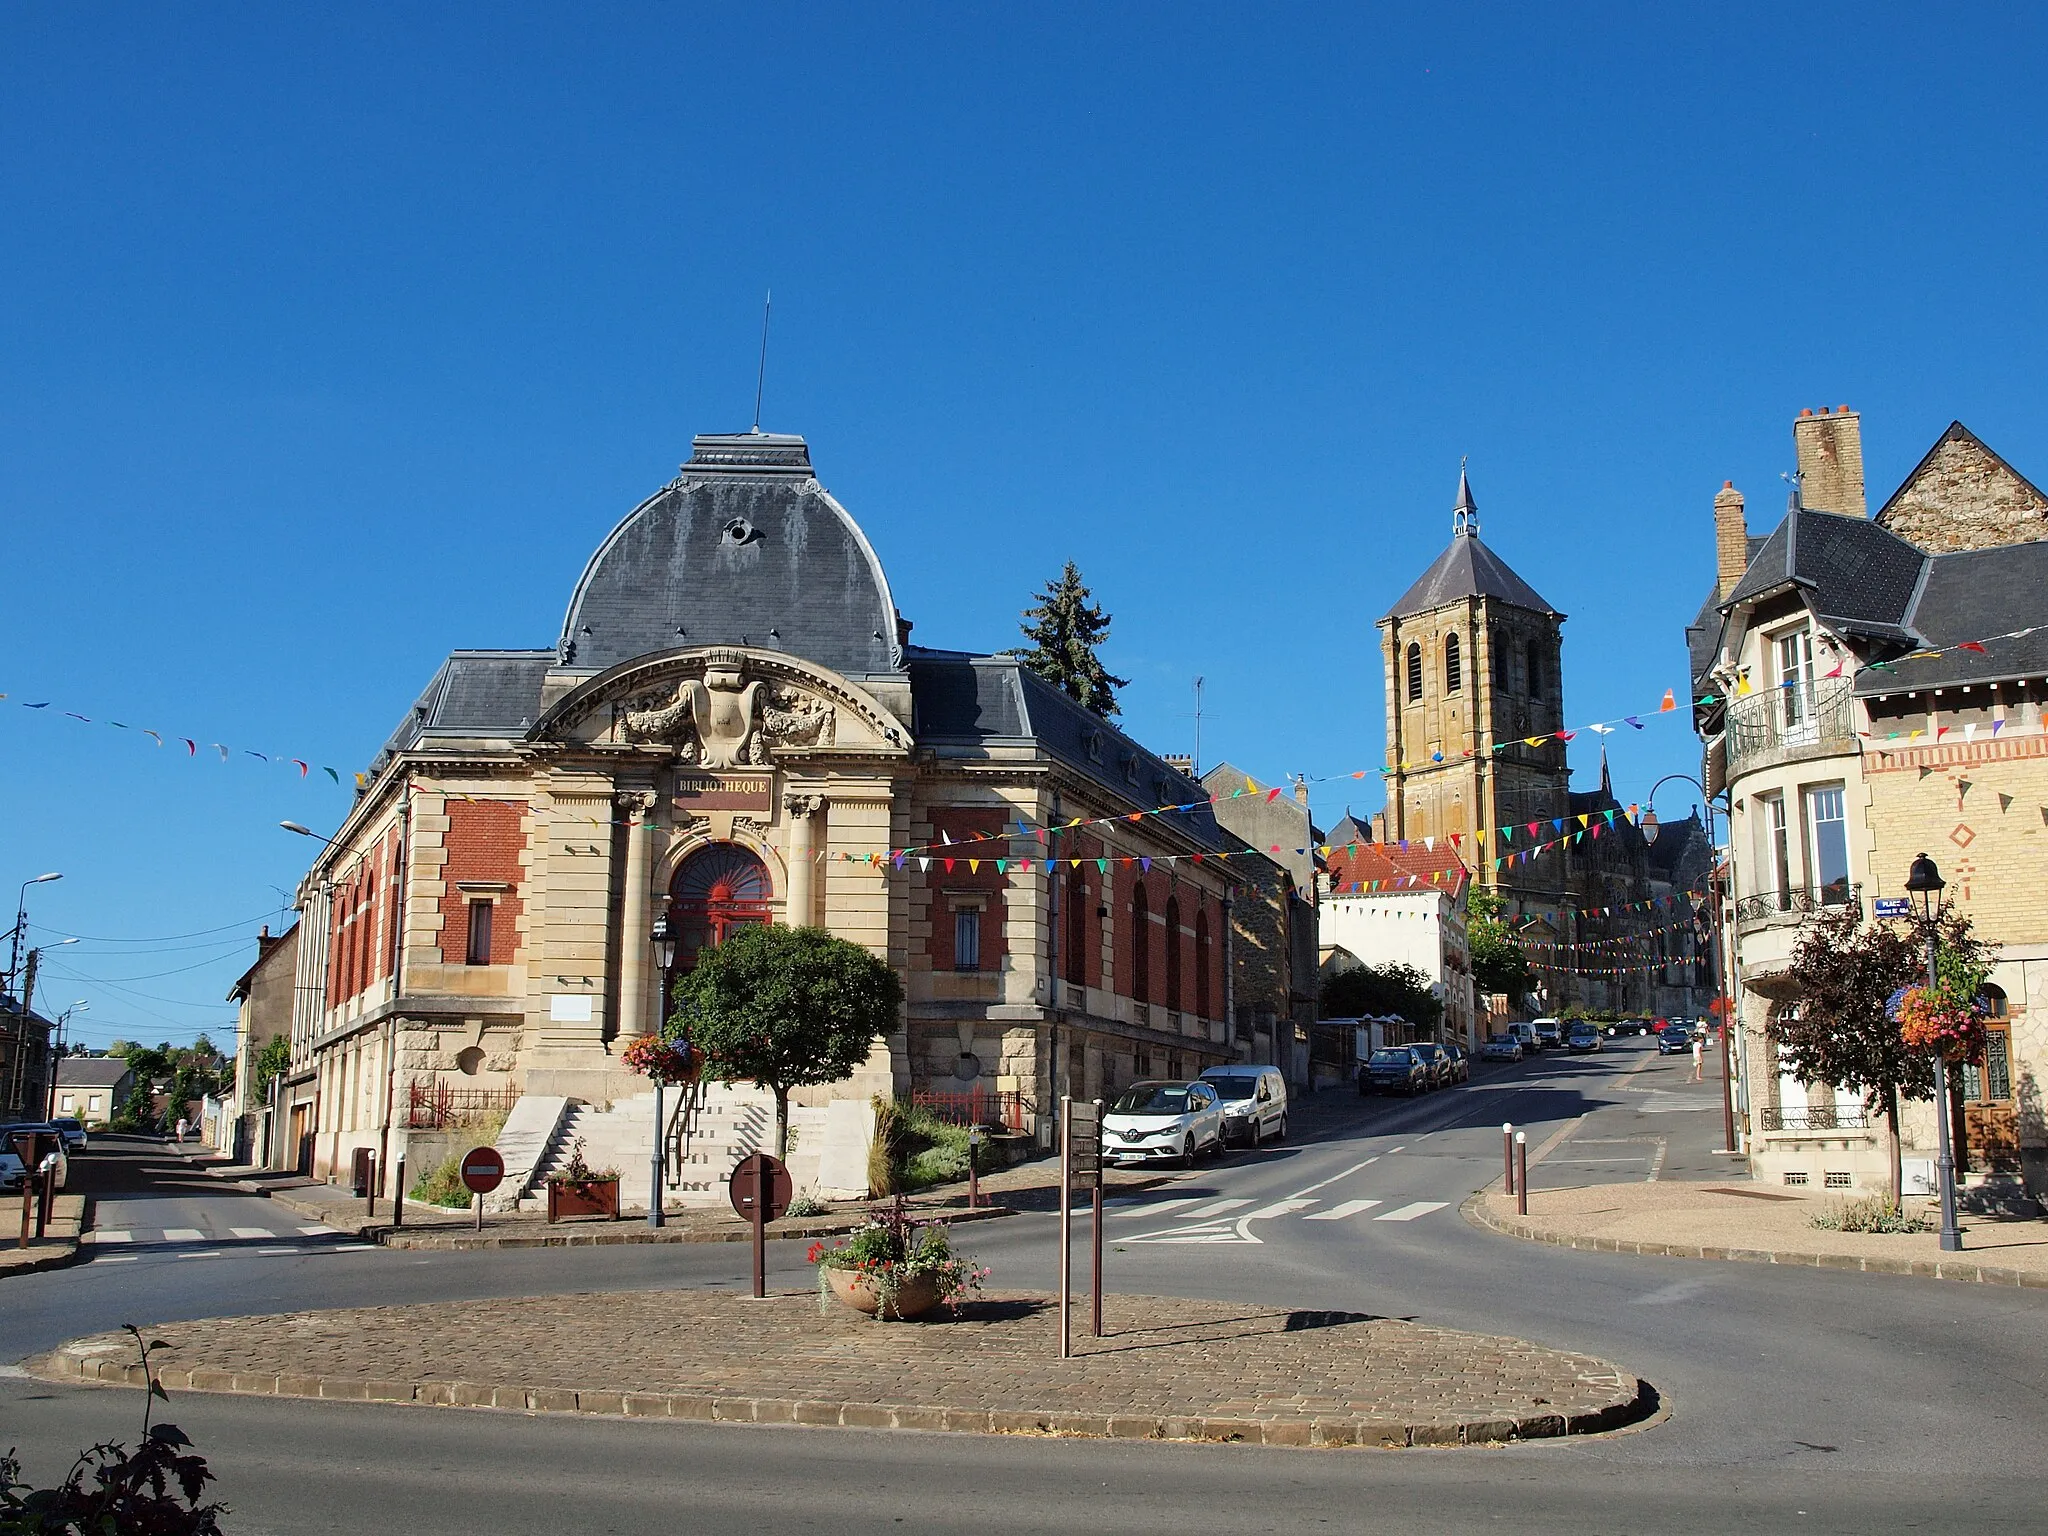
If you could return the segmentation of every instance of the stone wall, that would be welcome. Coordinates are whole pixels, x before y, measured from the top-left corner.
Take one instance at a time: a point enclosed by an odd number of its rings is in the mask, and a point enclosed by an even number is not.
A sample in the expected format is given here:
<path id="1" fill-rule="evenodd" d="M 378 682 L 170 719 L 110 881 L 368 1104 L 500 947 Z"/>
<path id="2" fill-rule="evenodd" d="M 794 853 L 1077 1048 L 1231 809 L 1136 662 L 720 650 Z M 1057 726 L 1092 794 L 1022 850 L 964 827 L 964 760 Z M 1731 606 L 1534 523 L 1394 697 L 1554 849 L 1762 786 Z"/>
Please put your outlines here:
<path id="1" fill-rule="evenodd" d="M 2048 499 L 1959 423 L 1954 423 L 1877 516 L 1878 523 L 1931 553 L 1982 549 L 2048 538 Z"/>

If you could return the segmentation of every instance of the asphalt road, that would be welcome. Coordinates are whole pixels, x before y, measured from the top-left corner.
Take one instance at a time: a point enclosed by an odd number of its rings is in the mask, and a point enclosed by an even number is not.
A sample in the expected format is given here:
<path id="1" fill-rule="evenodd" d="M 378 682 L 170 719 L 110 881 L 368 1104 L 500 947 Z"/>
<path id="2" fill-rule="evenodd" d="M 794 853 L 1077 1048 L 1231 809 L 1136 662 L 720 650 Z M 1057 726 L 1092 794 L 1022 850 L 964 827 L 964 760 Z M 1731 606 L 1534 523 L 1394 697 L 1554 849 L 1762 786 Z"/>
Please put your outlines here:
<path id="1" fill-rule="evenodd" d="M 1532 1147 L 1556 1141 L 1536 1183 L 1651 1175 L 1708 1175 L 1719 1136 L 1718 1085 L 1684 1085 L 1691 1063 L 1625 1041 L 1596 1057 L 1547 1056 L 1411 1103 L 1326 1094 L 1300 1105 L 1288 1144 L 1203 1165 L 1112 1211 L 1106 1233 L 1109 1288 L 1400 1315 L 1598 1353 L 1656 1384 L 1668 1415 L 1643 1429 L 1595 1441 L 1449 1453 L 1344 1453 L 582 1421 L 495 1414 L 181 1396 L 172 1413 L 215 1460 L 241 1530 L 328 1530 L 395 1515 L 435 1530 L 594 1531 L 666 1525 L 764 1530 L 917 1528 L 1272 1530 L 1345 1523 L 1413 1529 L 1662 1530 L 2040 1530 L 2048 1303 L 2039 1293 L 1879 1276 L 1573 1253 L 1482 1234 L 1457 1217 L 1458 1202 L 1498 1174 L 1502 1120 L 1527 1126 Z M 358 1304 L 597 1289 L 740 1285 L 743 1245 L 431 1254 L 233 1239 L 235 1227 L 281 1229 L 277 1207 L 259 1198 L 205 1190 L 158 1156 L 124 1169 L 115 1154 L 93 1153 L 94 1177 L 147 1184 L 184 1229 L 226 1237 L 9 1281 L 0 1297 L 0 1360 L 122 1322 Z M 124 1428 L 140 1410 L 135 1395 L 0 1380 L 0 1434 L 46 1474 L 73 1448 Z M 995 1287 L 1054 1284 L 1055 1221 L 1030 1214 L 961 1230 L 962 1245 L 995 1268 Z M 774 1245 L 772 1280 L 807 1284 L 800 1244 Z"/>

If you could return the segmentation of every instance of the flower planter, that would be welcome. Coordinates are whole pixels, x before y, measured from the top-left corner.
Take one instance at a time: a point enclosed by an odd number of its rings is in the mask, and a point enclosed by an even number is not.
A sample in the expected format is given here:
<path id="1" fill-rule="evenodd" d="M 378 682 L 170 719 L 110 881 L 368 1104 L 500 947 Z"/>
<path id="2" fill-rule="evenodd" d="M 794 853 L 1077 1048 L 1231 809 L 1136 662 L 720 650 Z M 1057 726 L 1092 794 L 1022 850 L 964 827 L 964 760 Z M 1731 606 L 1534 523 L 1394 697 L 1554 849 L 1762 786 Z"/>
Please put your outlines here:
<path id="1" fill-rule="evenodd" d="M 937 1281 L 929 1276 L 913 1276 L 902 1283 L 889 1303 L 886 1314 L 881 1313 L 883 1298 L 881 1293 L 866 1275 L 854 1270 L 828 1267 L 824 1271 L 833 1293 L 844 1305 L 870 1316 L 883 1315 L 888 1320 L 913 1320 L 939 1305 L 940 1297 Z"/>
<path id="2" fill-rule="evenodd" d="M 547 1221 L 552 1223 L 566 1217 L 593 1215 L 615 1220 L 620 1219 L 620 1181 L 616 1178 L 571 1181 L 550 1179 L 547 1183 Z"/>

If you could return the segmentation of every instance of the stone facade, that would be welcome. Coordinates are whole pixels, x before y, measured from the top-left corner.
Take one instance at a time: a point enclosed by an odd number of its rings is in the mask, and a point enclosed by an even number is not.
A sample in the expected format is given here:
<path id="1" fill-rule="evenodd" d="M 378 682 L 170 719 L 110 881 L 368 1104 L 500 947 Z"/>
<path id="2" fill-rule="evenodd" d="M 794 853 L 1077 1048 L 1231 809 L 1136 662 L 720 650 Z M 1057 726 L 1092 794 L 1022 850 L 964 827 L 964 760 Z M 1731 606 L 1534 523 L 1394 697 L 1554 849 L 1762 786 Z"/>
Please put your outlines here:
<path id="1" fill-rule="evenodd" d="M 2048 538 L 2048 498 L 1959 422 L 1954 422 L 1880 511 L 1875 521 L 1925 550 L 1942 551 L 1991 548 Z"/>

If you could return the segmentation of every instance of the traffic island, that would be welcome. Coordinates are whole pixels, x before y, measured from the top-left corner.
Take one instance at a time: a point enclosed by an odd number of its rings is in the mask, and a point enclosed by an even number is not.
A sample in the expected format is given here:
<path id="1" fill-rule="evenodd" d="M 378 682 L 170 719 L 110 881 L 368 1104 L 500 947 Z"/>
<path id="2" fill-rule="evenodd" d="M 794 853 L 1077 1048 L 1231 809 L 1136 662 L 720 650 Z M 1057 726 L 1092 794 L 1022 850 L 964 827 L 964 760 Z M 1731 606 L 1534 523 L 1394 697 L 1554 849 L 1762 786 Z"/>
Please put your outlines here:
<path id="1" fill-rule="evenodd" d="M 760 1301 L 724 1293 L 660 1292 L 560 1296 L 233 1318 L 164 1325 L 160 1378 L 166 1389 L 392 1403 L 712 1421 L 1342 1447 L 1474 1446 L 1600 1432 L 1639 1422 L 1655 1411 L 1656 1394 L 1627 1372 L 1593 1357 L 1373 1315 L 1146 1297 L 1104 1297 L 1105 1337 L 1095 1340 L 1077 1318 L 1074 1359 L 1058 1359 L 1056 1302 L 1041 1294 L 972 1301 L 916 1324 L 879 1323 L 836 1307 L 822 1312 L 815 1292 L 782 1293 Z M 29 1363 L 33 1374 L 55 1381 L 145 1386 L 127 1335 L 81 1338 Z"/>

